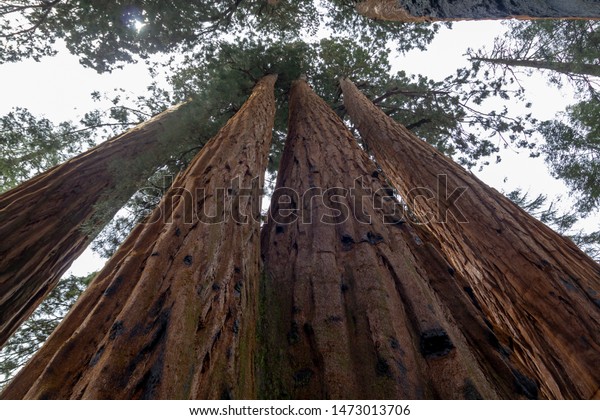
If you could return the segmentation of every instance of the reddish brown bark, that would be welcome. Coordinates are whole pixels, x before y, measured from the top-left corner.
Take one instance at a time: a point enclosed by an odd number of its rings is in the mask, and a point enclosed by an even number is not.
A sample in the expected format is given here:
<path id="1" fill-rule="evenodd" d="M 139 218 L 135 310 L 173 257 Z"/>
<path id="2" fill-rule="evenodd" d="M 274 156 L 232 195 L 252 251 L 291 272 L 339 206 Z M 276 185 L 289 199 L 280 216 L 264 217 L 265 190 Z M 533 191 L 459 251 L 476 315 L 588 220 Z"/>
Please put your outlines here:
<path id="1" fill-rule="evenodd" d="M 183 174 L 178 177 L 157 209 L 146 223 L 138 225 L 107 265 L 98 275 L 48 341 L 3 392 L 2 397 L 10 399 L 31 398 L 144 398 L 165 399 L 254 397 L 255 387 L 253 363 L 257 289 L 259 273 L 259 189 L 266 166 L 275 112 L 273 88 L 276 76 L 266 76 L 256 86 L 253 93 L 241 110 L 208 142 Z M 203 217 L 220 215 L 222 222 L 212 223 Z M 236 212 L 247 217 L 245 222 L 235 216 Z M 243 192 L 239 189 L 252 187 L 252 191 Z"/>
<path id="2" fill-rule="evenodd" d="M 540 388 L 539 396 L 547 398 L 591 398 L 598 391 L 600 376 L 600 267 L 572 243 L 529 215 L 501 194 L 488 186 L 380 111 L 348 80 L 342 80 L 344 102 L 353 122 L 393 185 L 424 220 L 436 219 L 425 225 L 439 242 L 444 253 L 456 271 L 464 275 L 473 293 L 501 341 L 512 352 L 510 359 L 525 366 L 524 373 L 534 379 Z M 439 175 L 447 176 L 448 194 L 441 190 L 436 198 L 416 199 L 414 187 L 436 191 Z M 451 195 L 456 188 L 468 188 L 457 202 Z M 458 223 L 459 212 L 463 213 L 467 223 Z M 443 216 L 451 213 L 445 221 Z"/>
<path id="3" fill-rule="evenodd" d="M 483 319 L 460 285 L 461 279 L 451 274 L 447 263 L 427 240 L 390 211 L 395 201 L 384 193 L 385 187 L 375 166 L 332 110 L 302 81 L 297 81 L 291 89 L 289 131 L 267 224 L 263 228 L 261 240 L 265 274 L 261 290 L 263 294 L 261 324 L 262 353 L 260 358 L 261 396 L 265 398 L 399 399 L 408 398 L 491 398 L 519 396 L 512 382 L 517 370 L 497 352 L 472 346 L 478 341 L 496 337 L 485 326 Z M 329 192 L 310 199 L 316 188 Z M 354 202 L 354 195 L 363 205 L 362 211 Z M 362 177 L 362 182 L 355 186 L 355 179 Z M 471 328 L 469 334 L 463 333 L 462 328 Z M 289 198 L 279 194 L 291 193 L 291 205 Z M 372 204 L 375 196 L 381 205 Z M 390 216 L 384 224 L 384 213 Z"/>
<path id="4" fill-rule="evenodd" d="M 0 287 L 0 347 L 53 288 L 61 276 L 89 244 L 102 225 L 135 191 L 135 185 L 148 177 L 157 165 L 169 155 L 169 150 L 163 139 L 164 134 L 177 120 L 181 120 L 186 108 L 179 105 L 158 115 L 137 127 L 37 176 L 0 196 Z M 111 202 L 112 213 L 106 209 L 97 212 L 98 205 Z M 127 178 L 127 183 L 120 182 L 120 178 Z"/>
<path id="5" fill-rule="evenodd" d="M 570 18 L 583 19 L 600 17 L 600 5 L 594 0 L 547 0 L 543 2 L 535 0 L 463 0 L 459 2 L 451 0 L 365 0 L 357 3 L 356 8 L 359 13 L 372 19 L 406 22 L 445 21 L 462 20 L 519 18 L 517 19 Z"/>

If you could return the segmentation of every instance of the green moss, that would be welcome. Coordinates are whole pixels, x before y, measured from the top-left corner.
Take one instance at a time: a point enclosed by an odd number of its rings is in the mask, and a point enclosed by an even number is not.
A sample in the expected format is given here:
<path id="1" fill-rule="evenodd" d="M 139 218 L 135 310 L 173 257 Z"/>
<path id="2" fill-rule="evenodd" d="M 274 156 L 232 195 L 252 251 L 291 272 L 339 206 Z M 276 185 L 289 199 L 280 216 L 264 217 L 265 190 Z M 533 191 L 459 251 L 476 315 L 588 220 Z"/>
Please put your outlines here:
<path id="1" fill-rule="evenodd" d="M 292 395 L 286 390 L 285 378 L 291 378 L 293 373 L 289 370 L 286 355 L 287 342 L 283 344 L 278 342 L 279 333 L 282 329 L 281 320 L 286 319 L 284 305 L 278 304 L 273 293 L 273 288 L 267 274 L 263 271 L 260 277 L 258 305 L 258 312 L 256 334 L 257 350 L 255 354 L 255 368 L 257 377 L 258 393 L 258 399 L 290 399 Z"/>

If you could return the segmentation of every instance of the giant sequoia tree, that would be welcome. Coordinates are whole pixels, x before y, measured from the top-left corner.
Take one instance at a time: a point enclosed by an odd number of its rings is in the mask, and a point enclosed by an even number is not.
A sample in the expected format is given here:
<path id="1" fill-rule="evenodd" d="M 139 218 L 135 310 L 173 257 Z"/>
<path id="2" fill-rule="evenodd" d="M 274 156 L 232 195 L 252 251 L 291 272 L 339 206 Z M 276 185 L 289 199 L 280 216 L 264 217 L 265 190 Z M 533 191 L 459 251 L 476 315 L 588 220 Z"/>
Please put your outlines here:
<path id="1" fill-rule="evenodd" d="M 390 71 L 392 53 L 425 48 L 441 25 L 431 20 L 482 19 L 528 15 L 538 17 L 600 15 L 597 1 L 433 1 L 259 0 L 193 1 L 119 0 L 108 2 L 81 0 L 16 0 L 0 5 L 0 63 L 55 54 L 54 43 L 58 40 L 86 66 L 102 72 L 142 59 L 150 63 L 155 52 L 177 59 L 150 71 L 155 77 L 168 73 L 169 93 L 159 79 L 144 102 L 153 110 L 193 97 L 185 119 L 179 110 L 154 132 L 135 132 L 140 141 L 98 156 L 92 151 L 40 176 L 0 198 L 0 233 L 9 239 L 0 245 L 0 320 L 6 323 L 3 338 L 29 313 L 100 226 L 137 190 L 127 209 L 105 229 L 105 251 L 113 256 L 37 355 L 1 396 L 10 398 L 566 398 L 598 396 L 598 268 L 574 246 L 523 213 L 505 199 L 379 113 L 345 81 L 344 108 L 337 77 L 348 76 L 387 114 L 469 168 L 507 147 L 534 148 L 531 134 L 535 127 L 557 140 L 546 144 L 554 150 L 590 154 L 585 186 L 596 192 L 596 106 L 591 100 L 569 110 L 574 132 L 557 123 L 536 127 L 530 115 L 513 115 L 503 106 L 487 107 L 487 98 L 524 98 L 503 79 L 481 78 L 482 60 L 440 81 Z M 569 20 L 567 37 L 575 48 L 563 48 L 545 28 L 533 51 L 552 50 L 567 64 L 597 65 L 596 24 Z M 462 210 L 459 180 L 477 194 L 469 203 L 470 224 L 418 225 L 430 213 L 452 215 L 454 201 Z M 281 168 L 270 214 L 259 239 L 259 193 L 265 168 Z M 382 173 L 339 119 L 349 113 L 359 125 L 367 151 L 374 153 Z M 438 207 L 428 195 L 441 172 L 447 171 L 448 192 Z M 46 158 L 35 149 L 13 150 L 0 164 Z M 581 177 L 581 168 L 563 157 L 552 161 L 557 171 Z M 62 146 L 74 140 L 66 136 L 46 155 L 48 161 L 62 159 Z M 112 104 L 118 122 L 128 122 L 119 91 Z M 334 35 L 314 43 L 306 39 L 318 29 L 333 29 Z M 38 163 L 34 160 L 20 171 L 9 171 L 15 180 L 27 178 Z M 9 120 L 0 136 L 23 144 Z M 411 204 L 397 202 L 388 177 Z M 159 177 L 173 175 L 188 166 L 171 187 Z M 291 84 L 301 74 L 308 74 L 315 92 L 303 81 Z M 89 113 L 84 120 L 102 124 L 100 113 Z M 262 249 L 264 273 L 260 276 L 259 257 Z M 191 130 L 194 144 L 181 137 Z M 238 35 L 225 42 L 224 32 Z M 545 19 L 538 27 L 553 28 Z M 403 22 L 381 21 L 394 16 Z M 38 135 L 32 145 L 46 142 Z"/>
<path id="2" fill-rule="evenodd" d="M 61 276 L 84 250 L 101 228 L 122 206 L 136 190 L 138 185 L 151 175 L 155 168 L 171 155 L 169 139 L 186 136 L 186 126 L 192 122 L 185 115 L 195 107 L 187 105 L 175 107 L 130 130 L 23 183 L 17 187 L 0 195 L 0 268 L 0 345 L 4 343 L 10 335 L 33 311 L 56 284 Z"/>
<path id="3" fill-rule="evenodd" d="M 63 122 L 55 124 L 46 118 L 34 116 L 27 109 L 16 108 L 0 118 L 0 194 L 15 187 L 33 176 L 41 173 L 59 164 L 81 152 L 84 145 L 93 146 L 90 136 L 90 130 L 81 129 L 70 122 Z"/>
<path id="4" fill-rule="evenodd" d="M 399 203 L 389 196 L 383 176 L 331 109 L 313 93 L 305 81 L 297 81 L 291 89 L 289 130 L 267 223 L 262 232 L 262 252 L 265 270 L 262 292 L 261 338 L 261 396 L 265 398 L 401 399 L 406 398 L 516 398 L 520 393 L 535 398 L 535 389 L 526 393 L 526 375 L 519 371 L 520 361 L 502 357 L 493 343 L 498 341 L 463 288 L 465 283 L 449 266 L 433 243 L 406 223 Z"/>
<path id="5" fill-rule="evenodd" d="M 591 18 L 600 16 L 600 5 L 594 0 L 548 0 L 544 1 L 530 0 L 499 0 L 495 1 L 483 0 L 464 0 L 458 1 L 442 0 L 364 0 L 357 2 L 356 8 L 358 12 L 370 18 L 405 22 L 437 20 L 485 19 L 528 18 Z"/>
<path id="6" fill-rule="evenodd" d="M 253 363 L 257 290 L 259 274 L 259 222 L 261 181 L 266 167 L 275 110 L 273 87 L 276 76 L 270 75 L 261 80 L 244 106 L 201 151 L 187 169 L 175 182 L 151 217 L 137 227 L 84 293 L 68 316 L 36 355 L 3 392 L 2 398 L 232 398 L 253 398 L 255 392 Z"/>
<path id="7" fill-rule="evenodd" d="M 600 266 L 577 248 L 574 244 L 524 212 L 502 195 L 485 184 L 378 110 L 349 80 L 341 81 L 346 106 L 354 123 L 394 185 L 440 243 L 443 251 L 454 268 L 464 275 L 500 339 L 533 374 L 542 396 L 550 398 L 589 398 L 598 396 L 600 353 L 600 316 L 598 296 L 600 285 Z"/>

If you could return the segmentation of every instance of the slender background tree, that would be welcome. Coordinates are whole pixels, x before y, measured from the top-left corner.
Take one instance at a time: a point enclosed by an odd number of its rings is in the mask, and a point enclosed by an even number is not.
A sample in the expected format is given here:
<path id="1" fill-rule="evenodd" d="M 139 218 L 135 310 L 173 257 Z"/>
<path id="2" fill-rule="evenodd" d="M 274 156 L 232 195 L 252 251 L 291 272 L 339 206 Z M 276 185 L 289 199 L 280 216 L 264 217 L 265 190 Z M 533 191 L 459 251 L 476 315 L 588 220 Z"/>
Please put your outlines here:
<path id="1" fill-rule="evenodd" d="M 468 51 L 469 58 L 477 68 L 488 68 L 484 75 L 491 80 L 497 80 L 507 83 L 510 79 L 518 83 L 519 73 L 541 71 L 551 85 L 561 88 L 569 84 L 578 91 L 579 102 L 568 107 L 556 119 L 540 122 L 537 129 L 546 141 L 535 149 L 545 157 L 553 176 L 565 181 L 577 198 L 576 207 L 581 214 L 588 214 L 596 210 L 600 201 L 600 169 L 598 165 L 600 141 L 600 121 L 597 117 L 600 106 L 600 24 L 596 21 L 557 21 L 519 22 L 509 23 L 506 35 L 497 39 L 491 51 Z"/>

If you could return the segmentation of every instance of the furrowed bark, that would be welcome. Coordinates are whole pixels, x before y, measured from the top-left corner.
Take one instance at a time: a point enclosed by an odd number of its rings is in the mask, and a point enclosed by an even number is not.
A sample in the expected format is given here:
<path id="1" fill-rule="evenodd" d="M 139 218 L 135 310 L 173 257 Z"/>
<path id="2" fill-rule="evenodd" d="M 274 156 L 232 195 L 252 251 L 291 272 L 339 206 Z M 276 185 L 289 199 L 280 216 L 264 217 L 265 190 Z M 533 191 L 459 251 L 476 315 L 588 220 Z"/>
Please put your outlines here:
<path id="1" fill-rule="evenodd" d="M 138 225 L 41 349 L 6 388 L 1 397 L 8 399 L 33 398 L 72 399 L 179 399 L 254 398 L 255 386 L 253 362 L 259 265 L 259 238 L 260 194 L 272 133 L 275 109 L 273 87 L 277 76 L 271 75 L 261 79 L 243 107 L 202 149 L 184 173 L 177 178 L 157 209 L 145 223 Z"/>
<path id="2" fill-rule="evenodd" d="M 258 358 L 261 398 L 324 399 L 482 398 L 517 397 L 511 382 L 513 377 L 511 366 L 496 352 L 488 358 L 471 345 L 471 339 L 462 332 L 460 322 L 479 332 L 486 328 L 482 318 L 441 255 L 393 211 L 397 203 L 390 197 L 375 165 L 359 147 L 341 120 L 303 81 L 296 81 L 291 89 L 289 130 L 268 220 L 261 233 L 262 256 L 264 263 L 260 324 L 261 352 Z M 444 289 L 460 310 L 456 319 L 439 294 Z"/>
<path id="3" fill-rule="evenodd" d="M 54 287 L 62 275 L 89 244 L 102 227 L 130 197 L 136 189 L 168 155 L 168 150 L 163 143 L 162 138 L 165 132 L 186 110 L 186 106 L 178 105 L 137 126 L 131 130 L 37 176 L 0 196 L 0 287 L 0 347 L 34 310 Z M 100 217 L 97 209 L 108 201 L 112 208 Z M 122 167 L 127 167 L 127 182 L 121 182 Z M 143 164 L 135 164 L 143 156 Z"/>
<path id="4" fill-rule="evenodd" d="M 512 354 L 510 358 L 525 366 L 524 374 L 532 379 L 522 381 L 531 394 L 539 385 L 539 396 L 546 398 L 590 398 L 597 392 L 600 380 L 600 285 L 600 267 L 571 242 L 526 213 L 500 193 L 486 185 L 464 169 L 388 117 L 367 99 L 348 79 L 341 81 L 346 109 L 370 149 L 393 185 L 423 221 L 430 221 L 425 225 L 439 242 L 444 254 L 456 271 L 466 278 L 473 297 L 482 308 L 500 341 Z"/>
<path id="5" fill-rule="evenodd" d="M 447 0 L 364 0 L 356 5 L 357 12 L 371 19 L 406 22 L 442 21 L 487 19 L 505 19 L 509 18 L 528 19 L 553 18 L 600 18 L 600 4 L 594 0 L 463 0 L 459 1 Z"/>

